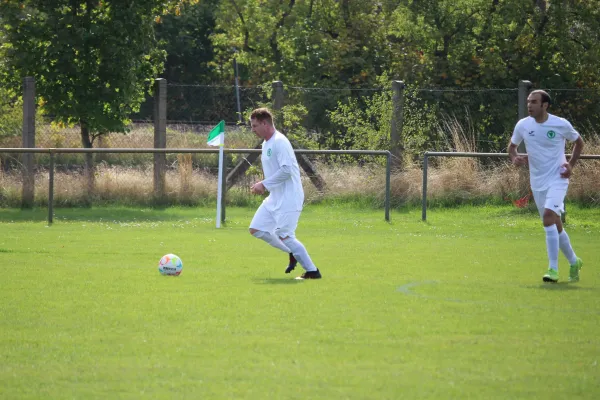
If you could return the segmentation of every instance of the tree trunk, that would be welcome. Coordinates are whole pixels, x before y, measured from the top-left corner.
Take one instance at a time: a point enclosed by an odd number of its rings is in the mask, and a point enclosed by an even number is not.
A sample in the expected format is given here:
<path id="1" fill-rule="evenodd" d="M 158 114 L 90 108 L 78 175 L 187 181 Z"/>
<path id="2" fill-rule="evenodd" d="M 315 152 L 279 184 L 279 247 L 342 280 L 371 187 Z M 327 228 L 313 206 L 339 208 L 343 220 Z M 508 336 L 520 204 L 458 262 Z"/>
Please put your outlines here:
<path id="1" fill-rule="evenodd" d="M 84 174 L 86 182 L 86 195 L 85 202 L 88 206 L 91 205 L 95 184 L 94 164 L 94 160 L 93 153 L 85 153 L 85 163 Z M 89 131 L 86 123 L 82 121 L 81 124 L 81 134 L 82 144 L 83 148 L 92 148 L 92 142 L 90 139 Z"/>

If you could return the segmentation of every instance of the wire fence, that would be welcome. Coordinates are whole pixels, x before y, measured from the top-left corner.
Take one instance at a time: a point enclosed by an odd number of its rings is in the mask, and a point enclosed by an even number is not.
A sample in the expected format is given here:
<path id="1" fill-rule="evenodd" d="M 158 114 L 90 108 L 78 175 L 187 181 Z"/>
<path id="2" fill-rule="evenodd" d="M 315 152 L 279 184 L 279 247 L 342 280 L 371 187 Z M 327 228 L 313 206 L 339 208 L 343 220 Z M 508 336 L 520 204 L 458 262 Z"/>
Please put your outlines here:
<path id="1" fill-rule="evenodd" d="M 597 185 L 598 165 L 596 160 L 600 160 L 600 155 L 596 154 L 586 154 L 580 156 L 579 164 L 584 164 L 583 168 L 582 176 L 578 176 L 580 172 L 574 175 L 575 182 L 578 190 L 580 203 L 588 205 L 593 205 L 598 203 L 598 190 Z M 464 152 L 425 152 L 423 156 L 421 205 L 422 211 L 422 221 L 427 221 L 428 187 L 429 183 L 428 171 L 431 158 L 470 158 L 478 160 L 489 158 L 502 159 L 506 159 L 509 157 L 507 153 L 486 153 Z M 522 207 L 517 203 L 524 200 L 526 205 L 529 201 L 529 197 L 533 197 L 529 184 L 529 175 L 525 176 L 521 174 L 520 179 L 527 189 L 527 194 L 525 197 L 513 202 L 517 207 Z M 566 205 L 565 211 L 561 216 L 563 223 L 566 222 Z M 570 153 L 566 158 L 570 158 Z M 573 176 L 570 181 L 573 182 Z M 583 191 L 584 196 L 581 195 Z M 583 202 L 581 198 L 584 197 Z"/>
<path id="2" fill-rule="evenodd" d="M 501 151 L 505 149 L 507 141 L 518 118 L 518 88 L 486 89 L 467 89 L 422 88 L 407 86 L 404 92 L 403 134 L 404 148 L 416 154 L 427 150 L 438 151 L 457 150 L 455 142 L 458 134 L 475 147 L 467 150 L 492 151 Z M 290 120 L 285 128 L 299 132 L 309 141 L 321 148 L 351 149 L 363 143 L 355 137 L 358 128 L 368 129 L 374 137 L 372 141 L 379 149 L 389 149 L 389 130 L 393 92 L 390 87 L 360 88 L 320 88 L 284 86 L 284 110 Z M 272 104 L 271 86 L 240 87 L 220 85 L 189 85 L 167 84 L 167 112 L 168 124 L 173 125 L 202 126 L 212 126 L 222 119 L 231 125 L 240 123 L 240 114 L 247 117 L 249 111 L 257 107 Z M 547 89 L 554 99 L 551 112 L 568 119 L 585 135 L 598 133 L 596 128 L 600 122 L 600 89 Z M 140 112 L 131 117 L 135 121 L 153 121 L 153 99 L 149 98 L 142 106 Z"/>
<path id="3" fill-rule="evenodd" d="M 424 151 L 465 151 L 500 152 L 505 150 L 514 125 L 518 119 L 518 88 L 460 90 L 456 89 L 408 87 L 403 90 L 403 116 L 401 138 L 403 152 L 417 161 Z M 289 134 L 302 148 L 323 149 L 365 149 L 390 150 L 390 128 L 394 93 L 390 87 L 352 88 L 321 88 L 284 85 L 282 112 L 285 121 L 279 128 Z M 272 106 L 273 94 L 271 85 L 240 87 L 232 85 L 195 85 L 167 83 L 167 123 L 169 148 L 203 147 L 207 131 L 221 120 L 226 120 L 231 133 L 228 147 L 239 148 L 254 147 L 256 139 L 244 123 L 249 111 L 260 106 Z M 600 121 L 600 89 L 547 89 L 554 99 L 551 112 L 570 120 L 585 138 L 597 134 Z M 133 122 L 128 134 L 112 133 L 102 137 L 93 145 L 100 147 L 152 147 L 154 100 L 150 95 L 142 105 L 139 112 L 130 116 Z M 36 147 L 81 147 L 81 137 L 78 127 L 60 127 L 46 123 L 52 118 L 37 118 Z M 18 147 L 22 146 L 17 130 L 13 129 L 8 133 L 0 133 L 0 147 Z"/>
<path id="4" fill-rule="evenodd" d="M 410 145 L 418 149 L 420 154 L 424 151 L 459 151 L 463 146 L 472 151 L 479 149 L 483 151 L 499 151 L 503 149 L 518 118 L 518 89 L 450 90 L 408 89 L 406 99 L 405 141 Z"/>
<path id="5" fill-rule="evenodd" d="M 114 203 L 132 205 L 200 205 L 214 202 L 217 183 L 213 175 L 194 170 L 191 160 L 193 155 L 201 155 L 215 159 L 220 150 L 214 148 L 208 149 L 181 148 L 177 149 L 136 148 L 94 149 L 62 148 L 0 148 L 0 162 L 6 154 L 34 156 L 36 169 L 29 175 L 23 165 L 6 172 L 0 167 L 0 205 L 15 207 L 22 202 L 42 206 L 46 203 L 48 207 L 48 222 L 52 223 L 54 205 L 69 206 Z M 116 168 L 103 164 L 95 172 L 91 181 L 84 171 L 63 171 L 57 163 L 61 156 L 70 154 L 133 155 L 149 157 L 160 155 L 174 155 L 176 167 L 167 169 L 164 178 L 157 178 L 157 168 Z M 376 171 L 376 179 L 369 178 L 371 185 L 355 185 L 344 176 L 347 172 L 342 170 L 329 171 L 327 180 L 335 186 L 335 182 L 350 181 L 345 189 L 351 191 L 343 194 L 352 196 L 363 195 L 366 189 L 372 189 L 377 195 L 376 201 L 382 201 L 385 221 L 390 221 L 391 193 L 391 154 L 387 151 L 365 150 L 303 150 L 295 149 L 295 153 L 301 155 L 331 155 L 343 153 L 350 155 L 363 155 L 375 158 L 384 158 L 385 169 Z M 225 221 L 225 211 L 226 197 L 233 196 L 232 204 L 239 205 L 248 201 L 250 184 L 262 179 L 258 172 L 254 172 L 243 187 L 237 187 L 221 198 L 222 221 Z M 308 183 L 312 180 L 305 169 L 302 173 L 305 190 L 305 200 L 311 201 L 311 197 L 322 197 L 321 187 L 318 192 Z M 258 149 L 224 149 L 227 155 L 242 155 L 262 152 Z M 227 176 L 227 163 L 225 161 L 223 178 Z M 157 181 L 163 181 L 161 189 L 157 189 Z M 226 193 L 228 185 L 223 184 Z"/>
<path id="6" fill-rule="evenodd" d="M 241 110 L 252 109 L 268 103 L 268 92 L 262 86 L 248 87 L 239 87 L 223 85 L 195 85 L 167 84 L 167 115 L 169 124 L 206 125 L 214 124 L 222 120 L 231 125 L 235 124 L 240 121 L 238 105 L 238 97 Z M 153 120 L 154 100 L 153 96 L 148 96 L 146 100 L 142 105 L 139 112 L 130 117 L 134 122 L 145 122 Z"/>

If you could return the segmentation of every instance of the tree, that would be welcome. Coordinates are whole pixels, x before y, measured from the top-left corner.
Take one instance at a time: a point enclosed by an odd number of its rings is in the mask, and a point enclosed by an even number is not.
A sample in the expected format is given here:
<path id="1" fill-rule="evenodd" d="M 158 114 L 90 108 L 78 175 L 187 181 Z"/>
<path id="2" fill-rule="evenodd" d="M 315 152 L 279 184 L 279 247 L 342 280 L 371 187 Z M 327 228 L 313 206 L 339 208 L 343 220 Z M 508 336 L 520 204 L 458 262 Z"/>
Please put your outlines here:
<path id="1" fill-rule="evenodd" d="M 516 121 L 516 98 L 507 91 L 488 92 L 487 96 L 481 96 L 479 90 L 514 88 L 520 79 L 530 79 L 536 88 L 598 88 L 597 66 L 600 61 L 600 1 L 566 0 L 555 1 L 541 0 L 445 0 L 391 1 L 385 3 L 387 37 L 392 49 L 389 65 L 391 71 L 400 71 L 403 78 L 410 86 L 443 89 L 431 94 L 421 92 L 423 104 L 437 104 L 446 116 L 455 117 L 479 136 L 484 151 L 498 151 L 505 147 L 507 135 Z M 595 102 L 574 93 L 559 93 L 563 98 L 557 103 L 564 108 L 559 113 L 588 119 L 593 113 L 590 106 Z M 469 93 L 462 89 L 478 89 Z M 572 114 L 573 110 L 580 110 L 576 116 Z"/>
<path id="2" fill-rule="evenodd" d="M 180 5 L 178 11 L 161 17 L 160 23 L 156 25 L 156 36 L 167 55 L 165 65 L 165 69 L 161 76 L 171 82 L 184 83 L 213 82 L 219 77 L 211 63 L 214 59 L 214 53 L 210 35 L 215 29 L 215 10 L 219 0 L 206 0 L 200 3 Z"/>
<path id="3" fill-rule="evenodd" d="M 372 88 L 383 69 L 386 57 L 386 40 L 378 26 L 382 23 L 383 15 L 379 5 L 369 2 L 326 0 L 320 1 L 308 0 L 229 0 L 219 4 L 217 15 L 217 28 L 212 37 L 215 48 L 217 65 L 229 65 L 235 56 L 242 70 L 242 83 L 246 85 L 257 85 L 280 79 L 288 86 L 346 89 L 335 93 L 303 90 L 287 90 L 286 101 L 305 104 L 307 112 L 303 125 L 317 131 L 330 129 L 331 122 L 326 115 L 326 110 L 335 108 L 338 101 L 362 94 L 349 89 Z"/>
<path id="4" fill-rule="evenodd" d="M 317 1 L 311 0 L 266 0 L 231 0 L 219 4 L 217 16 L 217 31 L 212 37 L 217 53 L 217 61 L 228 62 L 235 56 L 247 69 L 246 83 L 255 84 L 277 79 L 290 84 L 300 84 L 310 86 L 333 87 L 374 83 L 384 61 L 385 41 L 378 28 L 382 21 L 383 15 L 378 5 L 370 2 L 362 2 L 330 0 Z M 238 51 L 237 56 L 233 52 L 233 48 Z"/>
<path id="5" fill-rule="evenodd" d="M 244 84 L 258 84 L 280 79 L 288 85 L 287 98 L 290 103 L 303 103 L 308 111 L 304 124 L 308 129 L 325 131 L 318 139 L 324 145 L 353 146 L 359 130 L 380 133 L 389 112 L 377 102 L 386 96 L 363 96 L 357 89 L 380 87 L 389 90 L 389 85 L 378 84 L 378 77 L 384 76 L 405 81 L 410 98 L 406 105 L 404 132 L 412 141 L 424 147 L 440 137 L 435 123 L 423 124 L 423 110 L 430 114 L 437 109 L 436 121 L 444 116 L 457 121 L 477 135 L 485 150 L 500 150 L 505 145 L 507 132 L 516 120 L 516 91 L 479 91 L 514 88 L 520 79 L 530 79 L 538 87 L 598 87 L 597 66 L 600 61 L 600 0 L 384 0 L 376 2 L 362 2 L 343 0 L 230 0 L 219 3 L 215 33 L 212 37 L 215 48 L 217 64 L 228 64 L 236 48 L 238 62 L 245 66 Z M 295 90 L 289 86 L 346 89 L 333 92 Z M 577 104 L 582 116 L 586 109 L 582 105 L 595 103 L 584 99 Z M 432 92 L 418 91 L 425 88 L 440 89 Z M 373 139 L 369 143 L 384 143 Z"/>
<path id="6" fill-rule="evenodd" d="M 46 113 L 52 116 L 54 121 L 67 125 L 78 124 L 81 130 L 81 139 L 83 148 L 91 148 L 97 136 L 111 132 L 127 132 L 128 116 L 138 108 L 153 80 L 161 70 L 165 54 L 158 49 L 154 33 L 155 16 L 161 13 L 163 4 L 160 0 L 101 1 L 83 0 L 28 0 L 24 1 L 0 2 L 0 13 L 4 20 L 2 31 L 6 38 L 6 68 L 3 80 L 14 87 L 20 85 L 22 76 L 33 76 L 36 81 L 36 90 Z M 90 193 L 93 186 L 93 156 L 88 152 L 86 159 L 86 168 Z"/>

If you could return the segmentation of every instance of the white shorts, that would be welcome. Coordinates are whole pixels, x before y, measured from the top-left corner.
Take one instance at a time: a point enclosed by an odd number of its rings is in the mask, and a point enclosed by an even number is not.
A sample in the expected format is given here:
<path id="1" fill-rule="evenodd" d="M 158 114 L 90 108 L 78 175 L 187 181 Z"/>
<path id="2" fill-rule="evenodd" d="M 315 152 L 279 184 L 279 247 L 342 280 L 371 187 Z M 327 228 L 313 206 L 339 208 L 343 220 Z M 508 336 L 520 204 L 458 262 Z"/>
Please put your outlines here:
<path id="1" fill-rule="evenodd" d="M 297 211 L 278 213 L 274 213 L 270 211 L 262 204 L 257 210 L 250 224 L 250 228 L 275 234 L 281 238 L 289 237 L 294 238 L 301 212 Z"/>
<path id="2" fill-rule="evenodd" d="M 555 212 L 559 217 L 564 211 L 564 200 L 566 196 L 568 188 L 568 182 L 558 182 L 551 185 L 547 190 L 541 191 L 532 191 L 534 199 L 540 215 L 543 219 L 544 210 L 549 209 Z"/>

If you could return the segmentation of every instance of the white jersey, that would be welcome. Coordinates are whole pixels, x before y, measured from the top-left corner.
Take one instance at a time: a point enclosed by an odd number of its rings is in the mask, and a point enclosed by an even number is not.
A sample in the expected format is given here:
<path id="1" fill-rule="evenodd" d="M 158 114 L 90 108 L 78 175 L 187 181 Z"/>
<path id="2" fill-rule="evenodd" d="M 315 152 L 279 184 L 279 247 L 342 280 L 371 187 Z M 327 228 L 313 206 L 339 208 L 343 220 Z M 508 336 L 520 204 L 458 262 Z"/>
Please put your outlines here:
<path id="1" fill-rule="evenodd" d="M 548 119 L 542 123 L 537 123 L 533 117 L 527 117 L 520 120 L 515 126 L 511 141 L 514 145 L 518 145 L 524 140 L 529 162 L 531 189 L 537 191 L 547 190 L 551 184 L 557 181 L 568 182 L 568 180 L 560 177 L 560 166 L 566 163 L 565 148 L 566 140 L 573 141 L 579 139 L 579 134 L 566 119 L 548 113 Z"/>
<path id="2" fill-rule="evenodd" d="M 303 206 L 304 198 L 304 194 L 300 176 L 299 167 L 292 147 L 287 137 L 278 131 L 275 131 L 274 135 L 268 140 L 262 142 L 262 152 L 261 159 L 263 167 L 264 176 L 265 180 L 272 176 L 283 166 L 288 166 L 290 169 L 290 177 L 284 181 L 278 184 L 270 186 L 268 189 L 270 193 L 263 203 L 269 211 L 278 213 L 285 212 L 301 211 Z"/>

